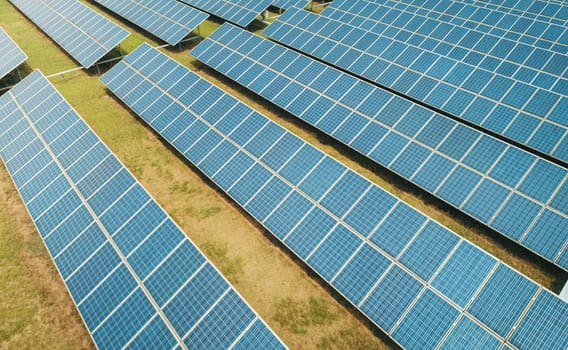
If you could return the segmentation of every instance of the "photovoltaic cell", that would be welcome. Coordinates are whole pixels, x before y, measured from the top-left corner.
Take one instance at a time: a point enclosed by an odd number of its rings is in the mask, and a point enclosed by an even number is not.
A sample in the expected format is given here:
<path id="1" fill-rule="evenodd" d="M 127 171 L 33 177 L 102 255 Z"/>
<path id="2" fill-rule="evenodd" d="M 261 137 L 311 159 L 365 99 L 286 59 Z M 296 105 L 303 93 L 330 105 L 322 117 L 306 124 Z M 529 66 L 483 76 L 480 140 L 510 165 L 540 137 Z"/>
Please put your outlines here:
<path id="1" fill-rule="evenodd" d="M 70 0 L 41 0 L 37 1 L 23 0 L 11 0 L 10 2 L 15 6 L 85 68 L 89 68 L 114 48 L 118 46 L 129 34 L 129 33 L 109 20 L 78 1 Z"/>
<path id="2" fill-rule="evenodd" d="M 280 341 L 150 196 L 40 72 L 35 71 L 0 98 L 0 154 L 83 320 L 97 347 L 101 349 L 131 347 L 172 347 L 182 344 L 209 344 L 215 339 L 223 341 L 211 345 L 217 348 L 228 348 L 235 342 L 262 334 L 254 343 L 262 347 L 286 348 Z M 192 287 L 190 297 L 181 301 L 184 307 L 195 311 L 180 318 L 175 312 L 181 297 Z M 20 150 L 13 149 L 15 144 L 21 144 Z M 83 142 L 91 146 L 83 148 Z"/>
<path id="3" fill-rule="evenodd" d="M 568 217 L 568 208 L 561 199 L 568 174 L 566 169 L 446 117 L 291 50 L 226 23 L 191 52 L 195 57 L 284 109 L 426 190 L 484 224 L 494 229 L 565 269 L 558 258 L 565 249 L 568 235 L 563 223 Z M 329 172 L 329 181 L 334 182 L 340 177 L 342 171 L 326 165 L 327 160 L 314 170 L 299 187 L 318 200 L 328 186 L 320 177 L 320 172 Z M 372 240 L 404 245 L 408 237 L 400 232 L 415 232 L 415 228 L 408 225 L 402 229 L 396 224 L 384 224 L 379 229 L 382 235 L 372 236 Z M 345 220 L 368 236 L 377 225 L 376 216 L 368 224 L 359 216 L 354 220 L 361 205 L 356 205 Z M 334 205 L 332 211 L 339 216 L 343 216 L 345 208 L 335 208 L 339 205 L 348 207 L 354 203 L 345 196 L 345 201 Z M 241 61 L 248 63 L 239 75 L 231 75 L 232 67 L 241 65 Z M 389 234 L 388 225 L 394 225 L 396 234 L 394 240 Z M 295 93 L 282 96 L 291 85 L 295 87 Z M 396 255 L 396 247 L 389 244 L 384 248 Z M 374 206 L 392 208 L 379 200 Z M 272 89 L 282 92 L 275 95 L 265 93 Z M 553 193 L 557 193 L 552 205 L 548 204 Z M 246 78 L 248 73 L 254 71 L 253 79 Z M 292 160 L 298 170 L 304 167 Z M 282 88 L 280 80 L 286 81 L 286 88 Z M 263 72 L 271 72 L 269 79 Z M 335 194 L 333 189 L 327 196 Z"/>
<path id="4" fill-rule="evenodd" d="M 208 15 L 198 10 L 173 0 L 131 0 L 127 1 L 111 0 L 96 0 L 95 2 L 107 8 L 122 17 L 153 34 L 173 46 L 177 44 L 208 18 Z"/>
<path id="5" fill-rule="evenodd" d="M 469 62 L 466 50 L 455 46 L 456 41 L 466 35 L 458 29 L 451 32 L 456 37 L 449 39 L 453 44 L 443 43 L 446 49 L 442 52 L 433 52 L 429 47 L 438 45 L 435 39 L 428 39 L 422 44 L 408 42 L 414 32 L 409 31 L 402 33 L 388 22 L 375 24 L 380 34 L 334 19 L 296 8 L 287 11 L 265 30 L 263 34 L 284 44 L 355 74 L 444 111 L 458 118 L 499 134 L 506 138 L 564 162 L 568 160 L 566 156 L 567 121 L 565 117 L 566 91 L 564 72 L 568 62 L 565 54 L 553 53 L 545 66 L 537 69 L 552 77 L 557 76 L 557 83 L 551 88 L 532 85 L 533 75 L 524 67 L 518 68 L 520 78 L 511 73 L 493 72 L 475 61 Z M 514 51 L 513 47 L 506 47 L 501 51 L 524 57 L 530 53 Z M 435 26 L 425 28 L 423 36 L 429 35 Z M 502 122 L 502 114 L 511 119 L 503 124 L 497 122 Z M 303 34 L 308 40 L 296 40 Z M 496 92 L 505 92 L 504 96 L 495 96 Z M 347 55 L 353 58 L 341 60 Z M 315 39 L 315 45 L 309 44 Z"/>
<path id="6" fill-rule="evenodd" d="M 0 27 L 0 47 L 2 47 L 2 53 L 0 53 L 0 80 L 16 68 L 21 64 L 28 58 L 27 56 L 4 30 L 4 29 Z"/>
<path id="7" fill-rule="evenodd" d="M 141 112 L 142 119 L 150 125 L 161 118 L 174 119 L 183 125 L 176 134 L 160 133 L 164 140 L 174 145 L 179 138 L 203 139 L 212 132 L 218 134 L 220 138 L 210 138 L 209 149 L 218 149 L 223 142 L 232 143 L 231 154 L 218 169 L 208 176 L 263 225 L 398 343 L 409 348 L 433 347 L 447 339 L 459 339 L 467 329 L 480 334 L 481 341 L 491 344 L 490 335 L 498 340 L 499 344 L 507 344 L 507 337 L 501 335 L 493 320 L 499 317 L 522 320 L 524 315 L 505 308 L 495 311 L 491 307 L 485 308 L 483 303 L 492 295 L 509 295 L 508 279 L 499 276 L 519 276 L 523 295 L 533 295 L 543 290 L 493 258 L 482 259 L 485 253 L 416 211 L 407 205 L 295 136 L 182 66 L 183 72 L 179 77 L 180 82 L 186 79 L 187 92 L 197 88 L 201 96 L 185 103 L 180 99 L 186 92 L 177 91 L 147 74 L 171 59 L 144 43 L 100 79 L 124 102 L 128 96 L 154 88 L 170 98 L 185 111 L 175 117 L 158 111 L 151 115 Z M 369 210 L 358 209 L 357 217 L 369 223 L 368 217 L 380 215 L 378 228 L 390 221 L 401 227 L 408 225 L 415 228 L 397 254 L 388 253 L 383 243 L 375 243 L 368 238 L 368 229 L 362 232 L 344 220 L 360 204 Z M 287 144 L 293 144 L 295 149 L 280 166 L 271 165 L 263 159 L 283 140 Z M 534 324 L 533 336 L 551 336 L 555 343 L 564 333 L 566 325 L 550 324 L 541 329 L 541 324 Z M 328 196 L 336 186 L 350 199 L 350 191 L 358 194 L 347 211 L 336 203 L 342 197 Z M 200 169 L 207 159 L 217 155 L 214 150 L 199 160 L 192 160 L 192 152 L 200 141 L 195 141 L 184 149 L 184 156 Z M 201 105 L 214 106 L 220 101 L 225 102 L 212 123 L 205 119 L 207 108 L 202 109 Z M 383 198 L 386 207 L 372 207 L 364 197 L 372 194 L 372 198 Z M 232 131 L 221 131 L 217 126 L 227 120 L 238 120 Z M 203 123 L 207 128 L 188 135 L 183 130 L 198 122 Z M 246 148 L 254 140 L 258 145 L 277 139 L 261 152 L 253 153 L 257 148 Z M 477 324 L 455 327 L 459 317 L 468 317 Z M 268 206 L 261 211 L 251 207 L 258 197 Z M 515 302 L 515 306 L 529 307 L 532 301 L 522 298 Z M 481 300 L 470 313 L 470 300 L 478 295 Z M 483 269 L 470 273 L 477 261 L 484 261 Z M 340 179 L 350 179 L 354 187 L 344 187 Z M 453 286 L 453 281 L 462 281 L 463 289 Z M 180 317 L 191 317 L 192 312 L 179 312 Z M 222 93 L 204 94 L 205 90 L 216 90 Z M 435 257 L 429 258 L 428 249 L 435 251 Z M 396 238 L 396 226 L 392 225 L 393 237 Z M 320 186 L 310 179 L 319 178 Z M 252 172 L 264 175 L 249 177 Z M 436 282 L 430 286 L 425 278 Z M 402 208 L 396 212 L 388 207 Z M 272 136 L 262 130 L 272 130 Z M 467 265 L 459 265 L 467 258 Z"/>

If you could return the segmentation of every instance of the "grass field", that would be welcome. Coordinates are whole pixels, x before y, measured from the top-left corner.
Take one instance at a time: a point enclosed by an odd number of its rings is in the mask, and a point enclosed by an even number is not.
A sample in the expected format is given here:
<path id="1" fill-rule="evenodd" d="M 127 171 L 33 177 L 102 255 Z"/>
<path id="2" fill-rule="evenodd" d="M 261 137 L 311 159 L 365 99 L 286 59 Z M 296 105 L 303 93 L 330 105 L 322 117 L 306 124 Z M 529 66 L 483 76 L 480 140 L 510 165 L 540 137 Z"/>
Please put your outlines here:
<path id="1" fill-rule="evenodd" d="M 62 94 L 165 209 L 284 341 L 293 349 L 373 349 L 394 348 L 394 344 L 376 331 L 338 296 L 327 288 L 284 249 L 270 239 L 270 235 L 194 168 L 185 162 L 161 142 L 159 138 L 103 87 L 94 68 L 88 72 L 77 71 L 50 79 Z M 4 168 L 0 167 L 0 290 L 0 349 L 29 348 L 66 349 L 85 349 L 93 346 L 67 293 Z M 544 286 L 555 291 L 560 289 L 566 275 L 456 212 L 311 128 L 200 64 L 188 55 L 189 46 L 162 50 L 169 55 L 324 151 L 507 263 Z M 74 68 L 78 65 L 6 0 L 0 0 L 0 24 L 30 57 L 22 70 L 25 74 L 38 67 L 47 75 Z M 132 34 L 120 47 L 127 54 L 144 41 L 155 45 L 159 43 L 111 14 L 85 1 L 89 5 L 129 30 Z M 199 29 L 204 37 L 220 24 L 209 21 Z"/>

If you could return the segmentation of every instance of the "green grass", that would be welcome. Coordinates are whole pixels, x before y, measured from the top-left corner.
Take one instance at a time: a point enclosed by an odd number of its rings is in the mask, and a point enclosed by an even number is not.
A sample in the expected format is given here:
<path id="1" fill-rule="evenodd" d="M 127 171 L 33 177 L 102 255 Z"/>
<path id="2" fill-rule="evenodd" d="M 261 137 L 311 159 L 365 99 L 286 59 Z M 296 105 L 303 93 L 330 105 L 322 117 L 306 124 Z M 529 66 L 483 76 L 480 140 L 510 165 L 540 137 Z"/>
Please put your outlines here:
<path id="1" fill-rule="evenodd" d="M 243 267 L 244 261 L 241 256 L 232 257 L 228 256 L 229 250 L 227 244 L 224 242 L 208 242 L 203 245 L 203 249 L 206 255 L 211 259 L 217 262 L 217 266 L 232 283 L 239 283 L 239 278 L 244 272 Z"/>
<path id="2" fill-rule="evenodd" d="M 294 333 L 299 334 L 303 334 L 307 333 L 307 328 L 311 325 L 321 325 L 337 319 L 338 314 L 330 309 L 326 302 L 311 296 L 307 301 L 300 301 L 287 298 L 280 300 L 277 304 L 277 311 L 273 318 L 283 326 L 287 327 Z"/>
<path id="3" fill-rule="evenodd" d="M 339 303 L 281 249 L 275 246 L 253 220 L 194 168 L 179 157 L 133 114 L 113 97 L 98 80 L 96 68 L 88 72 L 80 71 L 50 79 L 61 93 L 191 238 L 229 279 L 237 289 L 292 349 L 369 349 L 394 347 L 392 343 L 372 334 L 366 325 Z M 31 339 L 49 349 L 90 347 L 90 341 L 76 313 L 64 318 L 56 318 L 61 308 L 75 310 L 28 216 L 22 208 L 14 214 L 11 207 L 22 206 L 18 199 L 5 206 L 0 205 L 0 283 L 11 287 L 0 289 L 0 348 L 31 348 L 30 341 L 19 343 L 13 339 Z M 161 50 L 317 147 L 456 232 L 550 289 L 558 292 L 567 276 L 546 263 L 535 262 L 533 256 L 443 205 L 378 166 L 304 124 L 276 107 L 207 68 L 188 55 L 188 50 L 196 45 L 196 41 Z M 76 63 L 12 7 L 7 0 L 0 0 L 0 24 L 31 57 L 21 69 L 25 74 L 39 67 L 46 75 L 77 67 Z M 117 17 L 89 2 L 85 3 L 130 31 L 132 35 L 121 44 L 121 50 L 128 54 L 144 41 L 157 45 L 156 39 L 123 22 Z M 60 289 L 60 293 L 46 291 L 45 285 L 33 277 L 35 271 L 27 262 L 34 260 L 34 267 L 45 266 L 44 276 Z M 208 21 L 200 27 L 200 33 L 204 38 L 220 26 L 220 22 Z M 7 186 L 6 194 L 14 197 L 15 192 L 6 174 L 0 173 L 0 183 Z M 20 227 L 28 227 L 26 242 L 18 232 Z M 68 339 L 69 330 L 80 329 L 73 334 L 77 341 Z"/>

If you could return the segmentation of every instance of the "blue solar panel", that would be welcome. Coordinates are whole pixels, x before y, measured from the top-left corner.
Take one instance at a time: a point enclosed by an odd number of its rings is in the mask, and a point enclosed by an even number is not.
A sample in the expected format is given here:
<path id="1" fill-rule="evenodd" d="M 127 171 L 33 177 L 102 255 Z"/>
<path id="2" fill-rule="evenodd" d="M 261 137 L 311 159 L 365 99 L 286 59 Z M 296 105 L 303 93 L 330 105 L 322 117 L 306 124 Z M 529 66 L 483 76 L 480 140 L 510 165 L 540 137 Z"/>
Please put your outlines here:
<path id="1" fill-rule="evenodd" d="M 230 25 L 226 24 L 191 51 L 193 55 L 220 72 L 231 76 L 232 67 L 244 61 L 250 62 L 247 69 L 231 78 L 338 140 L 409 180 L 486 225 L 498 231 L 565 269 L 558 259 L 568 240 L 568 233 L 562 224 L 552 224 L 540 215 L 554 195 L 552 214 L 557 215 L 559 223 L 568 218 L 568 203 L 561 199 L 565 192 L 563 182 L 567 175 L 566 169 L 476 130 L 314 60 Z M 341 175 L 341 170 L 325 159 L 301 184 L 300 188 L 315 198 L 325 201 L 324 193 Z M 383 225 L 381 234 L 370 238 L 388 252 L 396 255 L 417 229 L 409 225 L 401 230 L 395 223 L 396 236 L 391 238 L 387 225 Z M 345 220 L 368 236 L 377 225 L 377 217 L 364 221 L 359 216 L 355 219 L 359 205 L 343 194 L 345 201 L 330 207 L 333 213 L 342 217 L 347 207 L 355 206 Z M 282 171 L 286 178 L 295 183 L 300 180 L 290 177 L 289 172 L 293 169 L 302 176 L 313 164 L 301 164 L 294 159 Z M 264 72 L 270 72 L 273 80 L 255 86 L 254 82 L 264 77 Z M 373 205 L 387 210 L 393 207 L 380 201 Z M 363 188 L 353 189 L 352 196 L 358 197 Z M 291 86 L 295 87 L 294 93 L 282 97 Z M 330 177 L 324 181 L 319 175 L 325 171 Z M 247 76 L 250 72 L 257 80 L 248 80 Z M 277 96 L 266 91 L 282 91 Z M 326 196 L 335 195 L 336 188 Z M 296 144 L 289 152 L 295 152 Z"/>
<path id="2" fill-rule="evenodd" d="M 461 307 L 465 307 L 477 291 L 496 264 L 495 259 L 469 243 L 463 243 L 458 246 L 455 252 L 446 264 L 437 274 L 432 282 L 432 286 L 441 291 L 453 301 Z"/>
<path id="3" fill-rule="evenodd" d="M 0 98 L 0 154 L 19 192 L 97 347 L 102 349 L 132 346 L 170 348 L 182 342 L 192 347 L 196 344 L 209 344 L 216 348 L 228 348 L 242 338 L 256 337 L 261 332 L 256 344 L 269 344 L 275 348 L 286 348 L 142 187 L 39 71 L 35 71 Z M 23 145 L 17 150 L 13 148 L 15 144 Z"/>
<path id="4" fill-rule="evenodd" d="M 433 349 L 439 343 L 459 314 L 459 311 L 451 307 L 452 306 L 430 290 L 426 290 L 418 299 L 404 319 L 395 329 L 393 333 L 393 338 L 399 342 L 405 349 Z"/>
<path id="5" fill-rule="evenodd" d="M 425 280 L 429 280 L 434 273 L 444 261 L 447 256 L 449 256 L 459 239 L 456 235 L 438 225 L 428 223 L 408 247 L 400 257 L 400 261 L 402 262 Z"/>
<path id="6" fill-rule="evenodd" d="M 545 348 L 561 350 L 568 348 L 568 337 L 565 336 L 568 334 L 568 304 L 544 289 L 538 296 L 527 312 L 527 314 L 516 328 L 511 338 L 511 343 L 519 348 Z M 536 324 L 542 325 L 544 332 L 548 335 L 545 337 L 535 337 L 533 331 Z M 553 334 L 558 330 L 560 332 L 558 337 Z"/>
<path id="7" fill-rule="evenodd" d="M 362 303 L 361 308 L 365 313 L 383 329 L 388 333 L 394 326 L 415 299 L 419 293 L 424 287 L 421 283 L 399 267 L 395 265 L 383 277 L 376 287 Z"/>
<path id="8" fill-rule="evenodd" d="M 489 326 L 501 336 L 506 336 L 512 328 L 516 321 L 534 296 L 538 288 L 527 279 L 513 270 L 505 268 L 502 264 L 496 270 L 487 283 L 481 290 L 467 311 Z"/>
<path id="9" fill-rule="evenodd" d="M 407 41 L 415 35 L 428 36 L 435 26 L 426 27 L 423 34 L 398 29 L 385 19 L 385 23 L 370 19 L 374 26 L 365 30 L 344 22 L 292 7 L 263 32 L 266 36 L 386 87 L 424 102 L 432 107 L 438 108 L 463 120 L 472 123 L 562 161 L 568 161 L 565 140 L 568 133 L 565 108 L 567 86 L 564 70 L 568 63 L 566 54 L 553 53 L 546 66 L 535 68 L 553 77 L 557 77 L 557 82 L 550 88 L 532 85 L 533 75 L 527 68 L 515 62 L 521 75 L 508 73 L 492 72 L 480 64 L 468 61 L 464 51 L 453 42 L 440 44 L 433 38 L 424 39 L 421 45 Z M 318 45 L 311 47 L 306 40 L 295 40 L 302 31 L 309 37 L 317 37 Z M 501 115 L 507 115 L 512 119 L 506 124 L 495 123 Z M 338 59 L 348 53 L 359 58 L 343 60 Z M 502 54 L 517 52 L 511 47 L 505 47 Z M 432 47 L 445 47 L 444 52 L 433 52 Z M 455 29 L 455 36 L 461 39 L 465 33 Z M 368 40 L 362 45 L 356 45 L 364 36 Z M 507 92 L 501 97 L 494 94 L 500 91 Z M 392 22 L 397 17 L 392 16 L 387 19 Z M 372 33 L 374 27 L 380 34 Z M 480 114 L 482 108 L 487 111 Z M 523 58 L 526 53 L 519 53 Z M 504 87 L 504 80 L 508 85 Z"/>
<path id="10" fill-rule="evenodd" d="M 443 343 L 440 349 L 499 349 L 500 343 L 499 339 L 493 335 L 481 326 L 470 319 L 466 317 L 462 317 L 450 335 Z"/>
<path id="11" fill-rule="evenodd" d="M 353 255 L 351 259 L 338 274 L 334 278 L 332 283 L 340 292 L 357 306 L 369 292 L 377 281 L 383 274 L 391 264 L 390 260 L 375 249 L 365 244 L 360 250 Z"/>
<path id="12" fill-rule="evenodd" d="M 41 0 L 37 1 L 23 0 L 11 0 L 10 2 L 15 6 L 85 68 L 89 68 L 109 52 L 116 47 L 130 34 L 109 20 L 78 1 L 72 0 Z"/>
<path id="13" fill-rule="evenodd" d="M 246 27 L 250 24 L 263 12 L 272 4 L 273 0 L 193 0 L 179 0 L 185 3 L 199 9 L 221 18 L 225 20 L 236 24 L 242 27 Z"/>
<path id="14" fill-rule="evenodd" d="M 94 0 L 99 4 L 105 7 L 131 22 L 144 29 L 171 45 L 176 45 L 187 36 L 204 21 L 208 18 L 208 15 L 198 10 L 180 3 L 174 0 L 131 0 L 127 1 L 113 0 Z"/>
<path id="15" fill-rule="evenodd" d="M 455 326 L 459 315 L 465 312 L 478 324 L 489 332 L 501 334 L 494 320 L 500 317 L 521 320 L 524 316 L 510 310 L 530 306 L 531 299 L 519 298 L 512 303 L 516 308 L 494 311 L 491 305 L 484 307 L 492 295 L 507 295 L 510 291 L 500 275 L 520 276 L 508 267 L 487 256 L 478 249 L 313 147 L 185 68 L 180 79 L 188 81 L 189 90 L 201 83 L 199 96 L 187 103 L 182 101 L 183 94 L 142 72 L 150 71 L 154 61 L 173 60 L 144 43 L 128 57 L 110 70 L 100 79 L 124 102 L 134 90 L 131 86 L 143 80 L 150 82 L 148 89 L 157 89 L 170 98 L 185 111 L 170 117 L 159 111 L 152 115 L 140 115 L 150 125 L 160 118 L 179 121 L 178 133 L 159 132 L 173 146 L 182 138 L 204 138 L 213 133 L 232 145 L 231 155 L 214 171 L 204 173 L 209 177 L 289 248 L 397 342 L 408 348 L 433 347 L 447 339 L 459 339 L 466 330 L 479 331 L 474 325 Z M 206 112 L 198 113 L 202 105 L 216 106 L 220 101 L 224 101 L 212 125 L 205 117 Z M 182 154 L 198 168 L 217 155 L 214 150 L 197 162 L 192 160 L 193 145 Z M 537 336 L 561 337 L 558 326 L 541 330 L 534 324 L 533 333 Z M 185 309 L 187 304 L 180 300 L 172 311 L 179 317 L 188 317 L 199 312 Z M 270 145 L 246 148 L 252 141 L 273 139 L 262 131 L 271 129 L 277 140 Z M 522 288 L 516 294 L 523 295 L 543 289 L 523 278 Z M 283 162 L 273 163 L 275 149 L 289 157 Z M 196 121 L 206 125 L 206 129 L 187 132 Z M 222 147 L 217 138 L 209 138 L 209 148 Z M 366 221 L 360 230 L 345 219 Z M 381 227 L 390 232 L 390 240 L 381 241 Z M 224 122 L 228 125 L 241 125 L 225 132 L 218 128 Z M 294 145 L 292 153 L 277 145 L 281 142 L 286 145 Z M 494 335 L 500 344 L 506 344 L 506 335 Z M 344 195 L 352 204 L 348 209 L 341 202 Z M 396 234 L 406 227 L 414 228 L 400 237 Z M 480 331 L 480 342 L 492 344 Z M 475 295 L 474 308 L 470 309 L 471 300 Z M 384 201 L 384 206 L 376 205 L 375 201 Z M 258 203 L 267 203 L 263 209 Z"/>
<path id="16" fill-rule="evenodd" d="M 0 26 L 0 47 L 2 47 L 2 52 L 0 55 L 0 80 L 16 68 L 25 61 L 28 57 L 19 47 L 7 33 Z"/>

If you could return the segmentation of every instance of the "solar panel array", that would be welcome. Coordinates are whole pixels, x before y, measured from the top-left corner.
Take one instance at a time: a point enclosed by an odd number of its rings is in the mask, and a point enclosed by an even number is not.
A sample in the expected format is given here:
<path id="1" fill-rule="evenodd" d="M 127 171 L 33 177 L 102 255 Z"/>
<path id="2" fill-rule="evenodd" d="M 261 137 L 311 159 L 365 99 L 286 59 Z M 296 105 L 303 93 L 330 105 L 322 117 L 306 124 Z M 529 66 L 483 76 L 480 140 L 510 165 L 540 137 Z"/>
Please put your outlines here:
<path id="1" fill-rule="evenodd" d="M 225 20 L 236 24 L 240 26 L 245 27 L 252 23 L 254 20 L 272 4 L 273 0 L 179 0 L 204 11 L 212 14 Z"/>
<path id="2" fill-rule="evenodd" d="M 498 10 L 507 13 L 521 15 L 525 17 L 533 18 L 561 25 L 565 25 L 568 20 L 568 9 L 563 1 L 557 1 L 553 0 L 547 1 L 538 0 L 534 1 L 526 0 L 510 0 L 506 1 L 500 0 L 487 0 L 483 1 L 475 0 L 453 0 L 460 3 L 476 4 L 476 6 L 493 10 Z"/>
<path id="3" fill-rule="evenodd" d="M 310 0 L 273 0 L 271 5 L 281 9 L 287 9 L 293 7 L 298 7 L 302 8 L 306 6 L 308 4 Z"/>
<path id="4" fill-rule="evenodd" d="M 280 341 L 137 181 L 39 71 L 35 71 L 0 98 L 0 154 L 90 334 L 99 349 L 136 348 L 198 348 L 202 349 L 285 348 Z"/>
<path id="5" fill-rule="evenodd" d="M 367 79 L 444 111 L 461 119 L 484 128 L 564 162 L 568 162 L 568 96 L 545 89 L 535 87 L 522 81 L 492 72 L 459 59 L 465 50 L 453 50 L 451 45 L 445 46 L 449 53 L 444 55 L 423 49 L 407 41 L 419 35 L 397 35 L 400 31 L 394 28 L 386 30 L 383 36 L 333 19 L 295 8 L 288 10 L 262 33 L 273 39 L 356 74 Z M 568 55 L 554 55 L 549 64 L 564 71 L 568 65 Z M 453 52 L 457 53 L 453 58 L 448 55 Z M 484 55 L 473 55 L 478 59 Z M 392 33 L 397 39 L 389 38 Z M 462 40 L 461 35 L 454 40 Z"/>
<path id="6" fill-rule="evenodd" d="M 8 0 L 15 6 L 85 68 L 89 68 L 125 39 L 129 33 L 95 11 L 76 0 Z"/>
<path id="7" fill-rule="evenodd" d="M 104 84 L 158 133 L 321 276 L 395 341 L 407 349 L 444 348 L 459 345 L 472 348 L 496 349 L 505 343 L 523 350 L 545 346 L 551 349 L 565 349 L 568 344 L 568 304 L 370 182 L 184 67 L 144 43 L 101 78 Z"/>
<path id="8" fill-rule="evenodd" d="M 340 0 L 335 2 L 323 11 L 322 15 L 392 38 L 416 35 L 408 42 L 423 49 L 463 60 L 470 65 L 480 67 L 488 71 L 511 77 L 528 84 L 562 94 L 568 93 L 568 79 L 562 77 L 566 67 L 562 65 L 568 61 L 564 56 L 568 50 L 568 38 L 564 33 L 567 29 L 560 26 L 521 17 L 515 18 L 508 18 L 498 13 L 492 13 L 494 18 L 508 19 L 499 29 L 486 25 L 470 28 L 463 23 L 464 19 L 459 17 L 454 23 L 440 13 L 424 12 L 415 7 L 407 9 L 397 3 L 375 3 L 364 0 L 355 3 Z M 513 31 L 518 28 L 527 32 L 520 34 Z M 476 19 L 479 14 L 473 13 L 468 18 Z M 472 19 L 471 24 L 477 23 Z"/>
<path id="9" fill-rule="evenodd" d="M 6 32 L 0 26 L 0 48 L 2 48 L 0 55 L 0 80 L 16 68 L 25 61 L 28 57 Z"/>
<path id="10" fill-rule="evenodd" d="M 225 24 L 191 51 L 196 58 L 371 159 L 407 179 L 469 215 L 568 271 L 568 171 L 561 167 L 402 98 L 303 55 L 229 24 Z"/>
<path id="11" fill-rule="evenodd" d="M 209 17 L 207 14 L 174 0 L 95 0 L 95 2 L 105 7 L 131 22 L 142 28 L 171 45 L 176 45 L 187 36 L 204 21 Z"/>
<path id="12" fill-rule="evenodd" d="M 566 44 L 566 20 L 554 20 L 553 17 L 556 13 L 560 13 L 561 6 L 557 5 L 546 11 L 552 17 L 534 16 L 529 16 L 525 13 L 503 11 L 494 7 L 490 8 L 483 7 L 484 3 L 480 4 L 474 1 L 468 3 L 456 1 L 444 1 L 432 0 L 428 1 L 404 0 L 379 1 L 369 0 L 378 4 L 393 6 L 401 10 L 416 12 L 433 19 L 442 19 L 448 23 L 459 25 L 475 30 L 479 30 L 500 36 L 504 35 L 542 48 L 555 50 L 556 42 Z M 567 16 L 568 11 L 564 9 Z"/>

